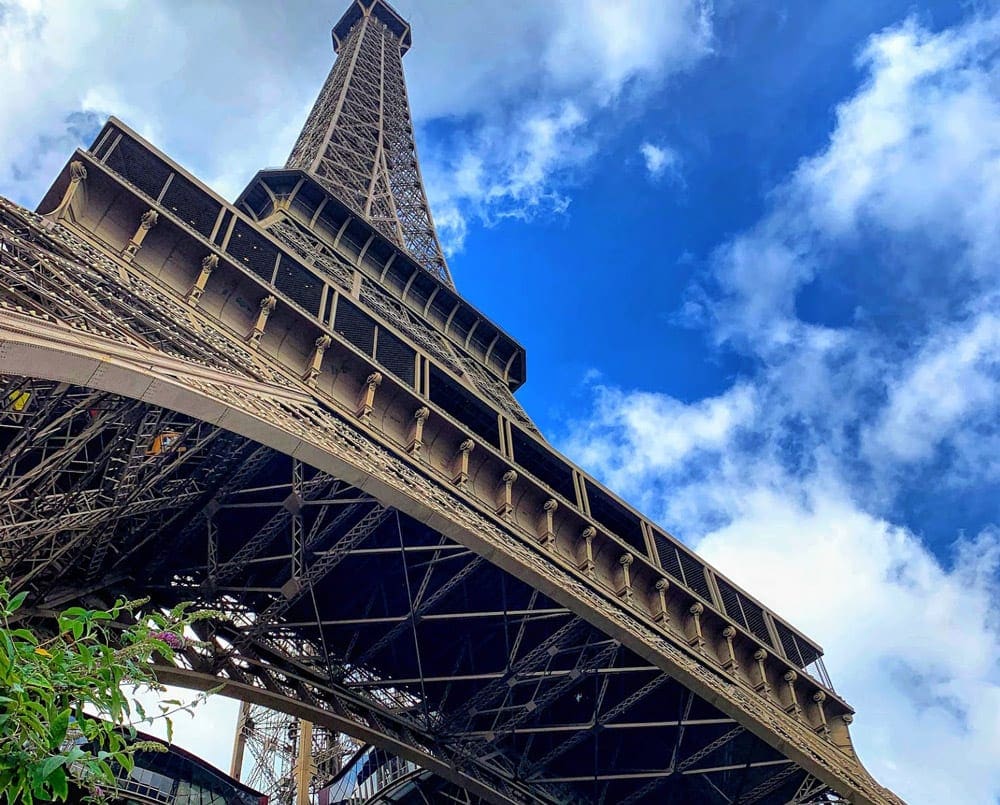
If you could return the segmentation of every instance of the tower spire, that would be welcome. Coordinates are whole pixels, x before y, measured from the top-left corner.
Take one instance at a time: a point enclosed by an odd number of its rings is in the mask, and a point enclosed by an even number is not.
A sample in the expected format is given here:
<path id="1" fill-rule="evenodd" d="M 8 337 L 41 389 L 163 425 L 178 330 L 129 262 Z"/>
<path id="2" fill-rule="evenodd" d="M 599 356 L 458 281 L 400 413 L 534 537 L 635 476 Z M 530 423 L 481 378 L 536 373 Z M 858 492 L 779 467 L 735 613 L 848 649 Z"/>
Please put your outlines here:
<path id="1" fill-rule="evenodd" d="M 332 31 L 337 58 L 286 163 L 286 167 L 305 170 L 345 204 L 364 217 L 382 233 L 408 251 L 422 267 L 454 286 L 433 222 L 420 173 L 401 59 L 411 45 L 410 25 L 384 0 L 355 0 Z"/>

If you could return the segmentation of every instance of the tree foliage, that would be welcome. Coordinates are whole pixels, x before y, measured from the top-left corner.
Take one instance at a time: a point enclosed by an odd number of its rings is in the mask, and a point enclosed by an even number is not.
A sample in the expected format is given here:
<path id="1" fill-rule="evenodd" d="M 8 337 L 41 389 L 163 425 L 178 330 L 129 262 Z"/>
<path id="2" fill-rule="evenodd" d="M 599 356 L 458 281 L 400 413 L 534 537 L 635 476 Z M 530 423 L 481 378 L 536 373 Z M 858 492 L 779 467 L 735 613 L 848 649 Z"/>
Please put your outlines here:
<path id="1" fill-rule="evenodd" d="M 73 784 L 98 802 L 114 795 L 118 774 L 132 770 L 137 751 L 165 751 L 161 743 L 136 740 L 136 726 L 164 720 L 169 741 L 172 734 L 171 715 L 204 701 L 205 693 L 186 703 L 174 700 L 160 701 L 158 713 L 147 715 L 137 695 L 142 689 L 164 690 L 156 681 L 150 660 L 172 663 L 176 652 L 189 645 L 184 632 L 194 621 L 218 615 L 208 611 L 190 612 L 190 605 L 181 605 L 168 613 L 146 608 L 147 601 L 119 601 L 108 610 L 71 607 L 56 616 L 49 631 L 27 628 L 22 617 L 27 593 L 11 594 L 8 581 L 0 581 L 0 789 L 8 805 L 31 805 L 36 801 L 65 801 Z"/>

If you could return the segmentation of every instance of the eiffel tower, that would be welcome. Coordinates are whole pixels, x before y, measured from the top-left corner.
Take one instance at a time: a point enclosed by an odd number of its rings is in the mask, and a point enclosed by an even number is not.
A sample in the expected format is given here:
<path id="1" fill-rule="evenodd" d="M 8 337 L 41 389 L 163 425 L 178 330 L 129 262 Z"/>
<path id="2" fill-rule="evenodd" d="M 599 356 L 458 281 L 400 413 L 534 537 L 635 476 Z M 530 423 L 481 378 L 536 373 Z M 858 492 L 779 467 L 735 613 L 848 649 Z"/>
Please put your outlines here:
<path id="1" fill-rule="evenodd" d="M 364 801 L 534 803 L 899 803 L 861 766 L 848 733 L 854 712 L 826 677 L 819 646 L 552 448 L 512 396 L 527 377 L 524 348 L 457 293 L 434 228 L 420 174 L 402 68 L 411 28 L 384 0 L 355 0 L 332 32 L 337 59 L 284 169 L 261 170 L 231 204 L 117 119 L 109 119 L 90 148 L 74 152 L 34 213 L 0 198 L 0 573 L 31 594 L 35 611 L 149 595 L 158 606 L 193 600 L 227 614 L 198 628 L 206 647 L 188 648 L 177 665 L 157 669 L 163 683 L 207 689 L 283 715 L 302 731 L 351 736 L 393 773 Z M 296 772 L 303 779 L 315 773 L 300 739 Z M 244 717 L 238 750 L 255 727 Z"/>

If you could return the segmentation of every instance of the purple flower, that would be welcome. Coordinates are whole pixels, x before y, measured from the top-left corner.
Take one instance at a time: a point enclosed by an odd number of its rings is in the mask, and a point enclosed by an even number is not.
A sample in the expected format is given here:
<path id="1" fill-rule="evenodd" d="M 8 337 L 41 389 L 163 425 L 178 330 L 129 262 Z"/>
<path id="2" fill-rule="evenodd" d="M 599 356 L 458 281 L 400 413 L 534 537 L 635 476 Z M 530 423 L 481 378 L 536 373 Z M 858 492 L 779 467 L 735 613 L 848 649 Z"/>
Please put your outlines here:
<path id="1" fill-rule="evenodd" d="M 170 631 L 161 631 L 152 633 L 152 637 L 163 642 L 172 649 L 177 650 L 183 648 L 183 639 L 175 633 Z"/>

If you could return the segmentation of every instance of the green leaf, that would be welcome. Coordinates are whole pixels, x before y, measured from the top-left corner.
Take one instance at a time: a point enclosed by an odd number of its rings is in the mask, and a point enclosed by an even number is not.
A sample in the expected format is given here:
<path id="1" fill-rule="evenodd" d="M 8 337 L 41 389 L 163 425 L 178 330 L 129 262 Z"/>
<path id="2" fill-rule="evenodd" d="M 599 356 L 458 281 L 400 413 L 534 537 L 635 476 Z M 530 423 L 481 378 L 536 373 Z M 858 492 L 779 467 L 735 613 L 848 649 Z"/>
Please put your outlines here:
<path id="1" fill-rule="evenodd" d="M 33 645 L 37 645 L 38 639 L 29 629 L 15 629 L 10 632 L 12 637 L 25 641 Z"/>
<path id="2" fill-rule="evenodd" d="M 65 801 L 68 797 L 68 779 L 64 768 L 57 768 L 48 779 L 52 792 L 57 801 Z"/>
<path id="3" fill-rule="evenodd" d="M 7 606 L 7 611 L 10 613 L 17 611 L 22 605 L 28 594 L 27 591 L 22 591 L 11 598 Z"/>
<path id="4" fill-rule="evenodd" d="M 50 748 L 53 750 L 57 749 L 65 739 L 69 724 L 70 712 L 68 708 L 54 716 L 50 729 Z"/>
<path id="5" fill-rule="evenodd" d="M 66 753 L 66 765 L 70 766 L 83 758 L 87 754 L 80 746 L 74 746 Z"/>
<path id="6" fill-rule="evenodd" d="M 40 778 L 45 781 L 48 781 L 52 774 L 65 763 L 66 757 L 59 755 L 52 755 L 43 761 L 40 768 Z"/>

